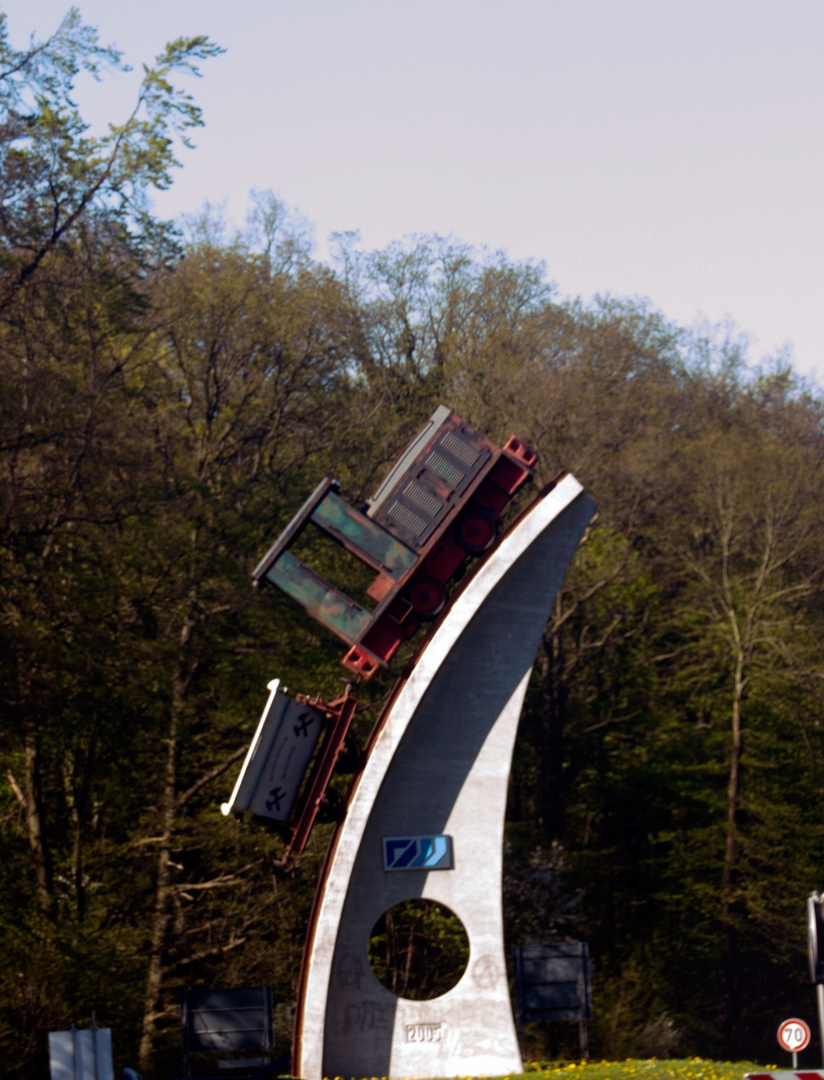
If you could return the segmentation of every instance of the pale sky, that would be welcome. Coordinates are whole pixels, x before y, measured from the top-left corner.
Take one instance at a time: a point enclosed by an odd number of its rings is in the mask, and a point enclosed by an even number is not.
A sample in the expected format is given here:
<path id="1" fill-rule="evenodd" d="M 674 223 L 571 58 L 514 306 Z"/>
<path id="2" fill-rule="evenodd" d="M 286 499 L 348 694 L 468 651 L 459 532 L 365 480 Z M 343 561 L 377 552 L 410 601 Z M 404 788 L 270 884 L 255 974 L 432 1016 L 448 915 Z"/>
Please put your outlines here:
<path id="1" fill-rule="evenodd" d="M 824 383 L 824 0 L 374 0 L 80 0 L 81 14 L 138 69 L 175 36 L 207 34 L 228 52 L 206 64 L 193 90 L 207 120 L 170 191 L 155 198 L 157 214 L 170 218 L 225 200 L 228 215 L 242 224 L 250 189 L 271 189 L 314 224 L 321 258 L 330 232 L 357 229 L 367 250 L 413 234 L 437 233 L 544 263 L 561 296 L 642 297 L 680 326 L 731 319 L 751 337 L 750 360 L 757 364 L 790 343 L 795 369 Z M 14 44 L 53 32 L 69 5 L 57 0 L 0 0 Z M 134 77 L 117 75 L 77 93 L 85 116 L 97 122 L 125 119 L 134 93 Z"/>

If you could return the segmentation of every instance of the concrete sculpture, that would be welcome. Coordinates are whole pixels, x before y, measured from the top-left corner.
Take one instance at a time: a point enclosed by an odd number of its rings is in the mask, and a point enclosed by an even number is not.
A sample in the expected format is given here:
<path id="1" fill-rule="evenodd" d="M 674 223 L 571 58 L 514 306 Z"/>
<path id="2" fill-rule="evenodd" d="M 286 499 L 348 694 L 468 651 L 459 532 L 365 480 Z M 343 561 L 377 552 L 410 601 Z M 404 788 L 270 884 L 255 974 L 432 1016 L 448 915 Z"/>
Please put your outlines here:
<path id="1" fill-rule="evenodd" d="M 527 682 L 554 598 L 595 506 L 574 477 L 567 475 L 535 503 L 482 564 L 438 625 L 388 707 L 333 844 L 320 885 L 304 958 L 293 1057 L 294 1073 L 308 1080 L 337 1076 L 442 1077 L 520 1072 L 522 1067 L 507 985 L 501 903 L 502 843 L 507 788 L 512 751 Z M 449 992 L 429 1002 L 397 998 L 380 983 L 370 967 L 367 950 L 372 928 L 383 913 L 397 902 L 418 897 L 440 901 L 459 917 L 469 937 L 470 955 L 466 973 Z M 402 872 L 392 868 L 411 851 Z"/>
<path id="2" fill-rule="evenodd" d="M 306 1080 L 340 1076 L 441 1077 L 508 1073 L 522 1068 L 506 977 L 501 894 L 504 817 L 512 751 L 531 668 L 556 594 L 595 506 L 574 477 L 561 473 L 496 544 L 505 505 L 530 478 L 537 455 L 515 435 L 501 447 L 442 406 L 405 451 L 362 511 L 343 502 L 332 479 L 323 480 L 255 569 L 253 582 L 277 586 L 348 645 L 343 665 L 364 679 L 387 667 L 399 646 L 440 615 L 377 723 L 321 874 L 304 953 L 295 1028 L 292 1071 Z M 302 852 L 358 703 L 349 692 L 334 702 L 288 695 L 273 680 L 267 705 L 224 813 L 249 814 L 282 831 L 287 854 Z M 468 938 L 469 962 L 452 987 L 432 1000 L 409 1000 L 387 990 L 370 966 L 369 943 L 374 926 L 395 904 L 418 899 L 439 902 L 459 919 Z M 345 548 L 377 575 L 366 591 L 371 610 L 322 577 L 294 553 L 305 530 L 313 528 Z M 450 595 L 474 559 L 482 559 L 462 582 L 450 607 Z"/>

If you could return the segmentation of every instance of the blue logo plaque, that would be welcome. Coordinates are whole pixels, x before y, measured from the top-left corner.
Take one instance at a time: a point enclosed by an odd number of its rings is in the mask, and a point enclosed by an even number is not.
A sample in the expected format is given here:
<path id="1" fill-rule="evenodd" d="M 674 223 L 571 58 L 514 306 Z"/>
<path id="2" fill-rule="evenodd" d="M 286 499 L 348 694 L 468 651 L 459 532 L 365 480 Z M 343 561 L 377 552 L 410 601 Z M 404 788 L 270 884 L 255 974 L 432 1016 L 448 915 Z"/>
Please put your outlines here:
<path id="1" fill-rule="evenodd" d="M 448 870 L 454 868 L 452 837 L 444 835 L 434 836 L 419 836 L 388 837 L 383 839 L 384 869 L 388 871 L 401 870 Z"/>

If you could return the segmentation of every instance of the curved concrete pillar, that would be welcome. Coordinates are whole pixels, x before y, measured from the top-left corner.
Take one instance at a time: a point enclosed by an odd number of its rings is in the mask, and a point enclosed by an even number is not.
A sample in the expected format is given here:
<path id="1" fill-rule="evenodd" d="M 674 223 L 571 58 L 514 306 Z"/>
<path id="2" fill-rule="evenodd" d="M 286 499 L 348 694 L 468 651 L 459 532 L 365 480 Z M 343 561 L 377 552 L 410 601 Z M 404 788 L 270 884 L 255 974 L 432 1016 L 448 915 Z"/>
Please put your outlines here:
<path id="1" fill-rule="evenodd" d="M 499 1075 L 522 1070 L 506 978 L 501 899 L 503 828 L 512 751 L 528 679 L 553 600 L 595 506 L 575 479 L 569 476 L 538 500 L 471 579 L 429 641 L 389 709 L 354 792 L 320 887 L 300 995 L 295 1066 L 297 1075 L 309 1080 L 340 1076 L 431 1077 Z M 424 1003 L 397 998 L 378 982 L 367 959 L 368 940 L 376 920 L 393 904 L 422 896 L 446 904 L 464 923 L 470 942 L 469 966 L 458 984 L 443 996 Z M 451 836 L 454 860 L 452 870 L 384 870 L 384 837 Z"/>

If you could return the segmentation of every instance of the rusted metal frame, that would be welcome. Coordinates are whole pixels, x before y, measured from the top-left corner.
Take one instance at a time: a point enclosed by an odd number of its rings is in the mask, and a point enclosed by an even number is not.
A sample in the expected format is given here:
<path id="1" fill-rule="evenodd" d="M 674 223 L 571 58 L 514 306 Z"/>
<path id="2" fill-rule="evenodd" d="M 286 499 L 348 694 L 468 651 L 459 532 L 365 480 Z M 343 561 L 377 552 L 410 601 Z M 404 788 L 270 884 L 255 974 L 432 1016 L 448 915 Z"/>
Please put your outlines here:
<path id="1" fill-rule="evenodd" d="M 303 606 L 312 617 L 383 668 L 392 656 L 379 656 L 363 641 L 377 626 L 398 639 L 395 649 L 408 634 L 403 629 L 409 611 L 399 618 L 396 611 L 404 588 L 445 538 L 460 513 L 473 499 L 482 506 L 489 501 L 497 517 L 497 501 L 484 498 L 484 482 L 495 483 L 491 475 L 502 456 L 523 472 L 523 480 L 515 484 L 512 492 L 503 492 L 505 501 L 532 473 L 523 456 L 507 448 L 498 447 L 474 428 L 469 443 L 480 453 L 490 455 L 463 489 L 454 489 L 453 496 L 445 496 L 445 511 L 415 559 L 415 553 L 388 528 L 349 506 L 335 494 L 339 484 L 325 477 L 253 572 L 255 585 L 265 576 Z M 371 613 L 287 551 L 310 520 L 358 558 L 378 571 L 378 576 L 368 592 L 379 603 Z M 460 432 L 463 422 L 452 413 L 415 456 L 422 464 L 449 432 Z M 403 477 L 381 502 L 384 507 L 405 482 Z"/>
<path id="2" fill-rule="evenodd" d="M 418 553 L 418 561 L 411 574 L 398 582 L 402 588 L 414 575 L 414 571 L 418 570 L 435 547 L 440 543 L 455 520 L 475 495 L 494 467 L 503 451 L 493 446 L 493 451 L 484 469 L 472 479 L 459 498 L 449 506 L 435 533 L 427 540 Z"/>
<path id="3" fill-rule="evenodd" d="M 527 468 L 531 472 L 538 459 L 538 454 L 531 447 L 518 437 L 513 434 L 502 447 L 503 452 Z"/>
<path id="4" fill-rule="evenodd" d="M 322 480 L 304 503 L 300 509 L 263 558 L 259 561 L 252 574 L 253 585 L 258 586 L 269 570 L 283 552 L 287 550 L 300 534 L 305 526 L 316 507 L 326 496 L 330 492 L 337 492 L 339 485 L 338 481 L 327 477 Z"/>
<path id="5" fill-rule="evenodd" d="M 500 449 L 496 455 L 485 476 L 489 483 L 499 490 L 504 498 L 495 500 L 490 498 L 490 503 L 501 502 L 501 509 L 523 486 L 533 476 L 533 470 L 523 459 L 516 456 L 504 449 Z M 505 486 L 495 474 L 500 464 L 516 470 L 516 478 Z M 479 493 L 479 501 L 483 501 L 483 493 Z"/>
<path id="6" fill-rule="evenodd" d="M 461 495 L 447 510 L 440 524 L 420 551 L 417 562 L 413 567 L 397 584 L 374 611 L 370 620 L 352 643 L 361 653 L 367 653 L 380 667 L 387 668 L 390 657 L 381 657 L 363 642 L 379 624 L 394 624 L 397 628 L 398 646 L 406 636 L 403 630 L 404 620 L 395 619 L 391 608 L 402 599 L 403 589 L 425 565 L 429 557 L 446 538 L 447 534 L 464 509 L 476 495 L 504 452 L 490 443 L 491 450 L 490 455 L 484 467 L 469 483 Z M 437 436 L 443 432 L 440 428 Z M 432 447 L 427 447 L 426 452 Z"/>
<path id="7" fill-rule="evenodd" d="M 315 619 L 350 644 L 354 643 L 372 621 L 371 613 L 306 565 L 289 551 L 281 551 L 270 567 L 265 577 L 294 599 Z"/>
<path id="8" fill-rule="evenodd" d="M 369 517 L 376 517 L 388 499 L 394 495 L 403 479 L 408 475 L 414 464 L 421 461 L 426 454 L 431 450 L 439 435 L 447 425 L 455 429 L 456 415 L 441 405 L 427 422 L 423 430 L 410 441 L 395 461 L 386 477 L 382 480 L 369 502 L 367 512 Z M 433 424 L 439 413 L 443 413 L 442 419 Z"/>
<path id="9" fill-rule="evenodd" d="M 432 491 L 437 495 L 437 487 L 441 486 L 449 492 L 443 499 L 444 513 L 432 524 L 428 537 L 419 545 L 415 543 L 415 550 L 423 553 L 435 534 L 440 534 L 444 528 L 444 524 L 455 505 L 462 506 L 479 482 L 493 467 L 501 453 L 500 449 L 482 433 L 471 427 L 469 432 L 460 432 L 467 425 L 453 413 L 441 425 L 418 453 L 414 461 L 394 486 L 381 500 L 380 506 L 369 514 L 392 534 L 400 527 L 389 520 L 389 508 L 394 500 L 402 498 L 405 491 L 412 486 L 425 470 L 435 478 L 436 486 Z M 432 464 L 428 464 L 430 458 L 447 439 L 450 434 L 463 436 L 465 443 L 477 452 L 479 456 L 486 455 L 486 460 L 481 463 L 463 485 L 453 486 Z M 443 453 L 457 461 L 461 460 L 453 451 L 443 447 Z"/>
<path id="10" fill-rule="evenodd" d="M 364 641 L 377 626 L 391 621 L 398 627 L 398 644 L 405 638 L 402 629 L 404 620 L 397 620 L 392 613 L 392 607 L 402 599 L 403 588 L 418 572 L 425 571 L 427 563 L 440 544 L 450 543 L 448 537 L 449 531 L 463 511 L 473 500 L 482 507 L 486 501 L 482 490 L 486 482 L 493 483 L 492 474 L 499 461 L 504 458 L 523 473 L 523 479 L 514 487 L 516 492 L 532 474 L 532 470 L 518 457 L 491 444 L 491 453 L 484 466 L 447 510 L 437 530 L 421 549 L 417 563 L 406 577 L 399 580 L 398 585 L 386 599 L 385 603 L 375 610 L 369 622 L 353 644 L 361 654 L 366 653 L 378 666 L 386 668 L 391 656 L 384 658 L 367 646 Z M 421 455 L 429 453 L 437 439 L 443 432 L 443 426 Z M 501 489 L 504 504 L 511 495 Z M 352 665 L 351 670 L 361 670 Z M 457 540 L 453 540 L 454 545 L 458 547 Z M 364 675 L 370 677 L 374 672 Z M 394 495 L 394 490 L 387 499 Z"/>
<path id="11" fill-rule="evenodd" d="M 381 658 L 362 643 L 352 645 L 341 661 L 343 666 L 354 674 L 361 676 L 366 680 L 370 679 L 376 674 L 378 669 L 388 667 L 388 661 Z"/>
<path id="12" fill-rule="evenodd" d="M 378 519 L 392 498 L 396 497 L 403 484 L 413 477 L 419 474 L 438 445 L 444 441 L 450 433 L 460 433 L 460 429 L 466 426 L 462 420 L 453 413 L 440 425 L 417 453 L 404 472 L 398 475 L 396 484 L 381 497 L 379 504 L 372 503 L 369 510 L 369 516 Z M 471 439 L 466 440 L 479 453 L 495 453 L 499 448 L 482 433 L 471 427 Z M 389 473 L 390 477 L 403 459 L 404 454 Z M 448 456 L 455 456 L 451 450 L 444 450 Z M 439 476 L 437 469 L 430 467 L 430 471 Z M 384 487 L 389 477 L 380 486 Z"/>
<path id="13" fill-rule="evenodd" d="M 338 482 L 325 477 L 253 571 L 253 581 L 257 586 L 263 578 L 275 584 L 299 603 L 314 618 L 351 645 L 355 643 L 381 608 L 371 613 L 291 553 L 289 549 L 310 521 L 362 561 L 378 571 L 379 578 L 388 575 L 391 580 L 383 595 L 391 591 L 392 583 L 409 576 L 418 561 L 415 554 L 400 541 L 337 496 Z"/>
<path id="14" fill-rule="evenodd" d="M 349 696 L 348 691 L 345 696 L 325 705 L 310 701 L 317 708 L 323 708 L 332 715 L 333 727 L 322 746 L 289 839 L 285 845 L 285 853 L 300 854 L 304 849 L 319 810 L 320 804 L 329 782 L 335 765 L 358 704 L 357 700 Z"/>
<path id="15" fill-rule="evenodd" d="M 331 536 L 360 560 L 380 572 L 387 574 L 395 580 L 401 579 L 417 562 L 417 554 L 386 530 L 332 492 L 328 492 L 324 498 L 316 505 L 310 516 L 311 521 Z"/>

